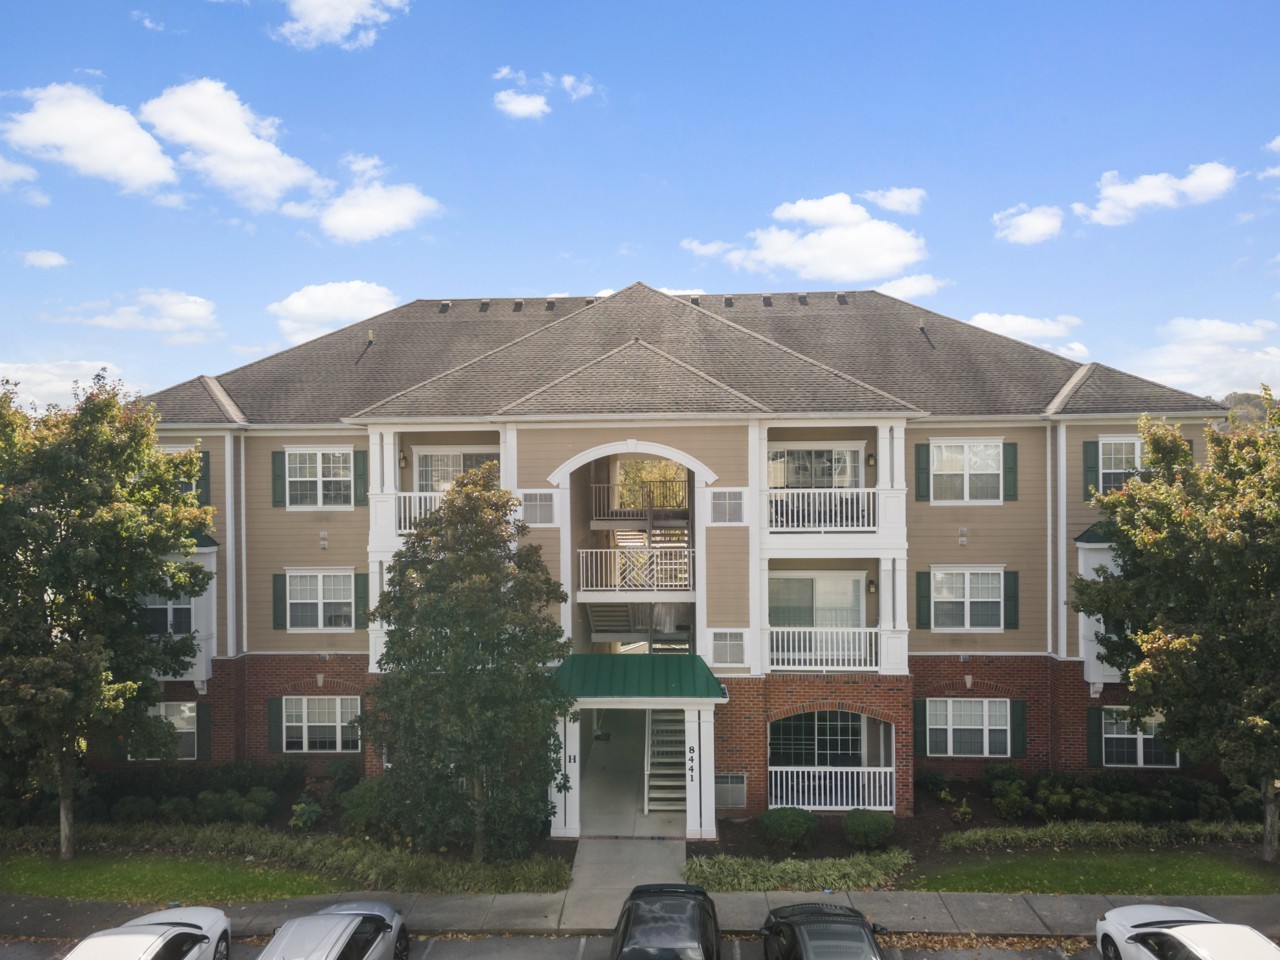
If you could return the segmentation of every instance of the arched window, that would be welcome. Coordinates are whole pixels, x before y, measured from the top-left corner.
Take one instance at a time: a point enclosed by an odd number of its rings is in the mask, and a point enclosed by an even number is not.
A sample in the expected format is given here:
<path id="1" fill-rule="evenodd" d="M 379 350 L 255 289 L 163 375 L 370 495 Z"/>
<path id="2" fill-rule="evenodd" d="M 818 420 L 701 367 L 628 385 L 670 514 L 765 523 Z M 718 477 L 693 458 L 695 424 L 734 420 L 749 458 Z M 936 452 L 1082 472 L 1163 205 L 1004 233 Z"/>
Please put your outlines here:
<path id="1" fill-rule="evenodd" d="M 862 717 L 858 714 L 839 710 L 822 710 L 783 718 L 769 723 L 769 765 L 773 767 L 857 767 L 863 765 Z"/>

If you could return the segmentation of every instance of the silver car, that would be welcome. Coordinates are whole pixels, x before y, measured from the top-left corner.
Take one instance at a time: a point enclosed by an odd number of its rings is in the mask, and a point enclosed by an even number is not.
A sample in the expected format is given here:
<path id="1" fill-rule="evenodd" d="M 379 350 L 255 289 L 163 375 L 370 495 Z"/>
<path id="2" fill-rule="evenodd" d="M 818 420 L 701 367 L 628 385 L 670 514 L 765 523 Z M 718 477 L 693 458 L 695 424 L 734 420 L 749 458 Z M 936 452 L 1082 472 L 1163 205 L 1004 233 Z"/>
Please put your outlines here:
<path id="1" fill-rule="evenodd" d="M 329 906 L 311 915 L 290 920 L 281 925 L 260 956 L 258 960 L 407 960 L 409 952 L 409 933 L 400 914 L 388 903 L 376 901 L 352 901 Z"/>
<path id="2" fill-rule="evenodd" d="M 96 932 L 79 943 L 67 956 L 66 960 L 228 960 L 230 940 L 229 920 L 223 911 L 207 907 L 180 907 L 148 914 L 129 921 L 120 927 Z"/>

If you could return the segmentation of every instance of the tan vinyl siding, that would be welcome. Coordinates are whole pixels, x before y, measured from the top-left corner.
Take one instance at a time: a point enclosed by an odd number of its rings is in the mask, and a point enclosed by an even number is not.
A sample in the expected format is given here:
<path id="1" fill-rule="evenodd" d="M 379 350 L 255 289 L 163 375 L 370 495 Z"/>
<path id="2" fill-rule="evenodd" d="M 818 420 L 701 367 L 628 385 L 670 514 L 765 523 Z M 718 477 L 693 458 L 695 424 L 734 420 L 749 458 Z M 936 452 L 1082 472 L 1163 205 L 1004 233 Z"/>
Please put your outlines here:
<path id="1" fill-rule="evenodd" d="M 908 492 L 906 506 L 909 549 L 908 599 L 910 653 L 1042 653 L 1047 650 L 1046 547 L 1049 501 L 1046 485 L 1046 440 L 1044 426 L 1013 426 L 1006 424 L 977 424 L 960 426 L 924 426 L 906 431 Z M 915 574 L 937 564 L 1000 565 L 1019 574 L 1019 628 L 1000 632 L 950 633 L 916 629 Z M 939 504 L 915 500 L 915 445 L 945 438 L 998 438 L 1018 445 L 1018 500 L 989 505 Z M 965 531 L 966 544 L 959 544 L 962 527 Z"/>
<path id="2" fill-rule="evenodd" d="M 500 433 L 494 430 L 476 430 L 472 431 L 443 431 L 439 432 L 419 431 L 397 434 L 397 463 L 400 452 L 404 453 L 406 460 L 406 467 L 398 468 L 399 478 L 398 491 L 413 491 L 417 489 L 413 451 L 414 446 L 431 446 L 448 448 L 469 447 L 491 447 L 497 450 L 500 445 Z"/>
<path id="3" fill-rule="evenodd" d="M 751 621 L 751 606 L 749 596 L 749 570 L 748 529 L 744 527 L 713 527 L 706 530 L 706 568 L 707 624 L 709 628 L 733 628 L 749 626 Z"/>
<path id="4" fill-rule="evenodd" d="M 747 482 L 747 426 L 643 427 L 576 428 L 560 425 L 549 429 L 522 427 L 518 434 L 518 483 L 521 489 L 547 488 L 547 478 L 575 455 L 599 446 L 631 439 L 670 446 L 700 460 L 718 475 L 718 486 L 745 486 Z"/>
<path id="5" fill-rule="evenodd" d="M 296 436 L 251 436 L 246 439 L 246 504 L 248 539 L 247 575 L 244 587 L 248 612 L 248 635 L 242 639 L 242 647 L 250 652 L 362 652 L 368 649 L 367 631 L 298 633 L 273 629 L 272 576 L 291 568 L 352 567 L 357 574 L 368 571 L 369 514 L 366 505 L 347 510 L 295 510 L 272 506 L 272 452 L 289 447 L 351 446 L 355 449 L 367 449 L 367 437 L 349 434 L 331 435 L 300 434 Z M 327 533 L 327 549 L 321 546 L 320 532 Z"/>
<path id="6" fill-rule="evenodd" d="M 562 574 L 560 568 L 560 540 L 561 532 L 558 528 L 548 527 L 537 527 L 529 529 L 523 541 L 536 545 L 541 548 L 541 556 L 552 578 L 563 582 Z M 565 584 L 566 593 L 568 588 Z"/>

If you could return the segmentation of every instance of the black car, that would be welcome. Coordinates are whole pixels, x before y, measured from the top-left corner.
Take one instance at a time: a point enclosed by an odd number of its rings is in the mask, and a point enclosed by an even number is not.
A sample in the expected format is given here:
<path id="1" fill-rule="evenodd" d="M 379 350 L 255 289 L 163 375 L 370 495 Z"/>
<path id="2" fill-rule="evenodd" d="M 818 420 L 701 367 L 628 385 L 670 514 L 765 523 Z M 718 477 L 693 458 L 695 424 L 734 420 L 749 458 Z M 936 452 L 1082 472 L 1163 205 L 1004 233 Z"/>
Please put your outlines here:
<path id="1" fill-rule="evenodd" d="M 634 887 L 623 905 L 616 925 L 608 960 L 719 960 L 720 932 L 714 903 L 702 887 L 683 884 L 647 884 Z"/>
<path id="2" fill-rule="evenodd" d="M 869 922 L 859 910 L 834 903 L 802 903 L 775 908 L 769 913 L 759 932 L 764 939 L 764 958 L 770 960 L 885 960 L 875 937 L 889 932 L 883 925 Z"/>

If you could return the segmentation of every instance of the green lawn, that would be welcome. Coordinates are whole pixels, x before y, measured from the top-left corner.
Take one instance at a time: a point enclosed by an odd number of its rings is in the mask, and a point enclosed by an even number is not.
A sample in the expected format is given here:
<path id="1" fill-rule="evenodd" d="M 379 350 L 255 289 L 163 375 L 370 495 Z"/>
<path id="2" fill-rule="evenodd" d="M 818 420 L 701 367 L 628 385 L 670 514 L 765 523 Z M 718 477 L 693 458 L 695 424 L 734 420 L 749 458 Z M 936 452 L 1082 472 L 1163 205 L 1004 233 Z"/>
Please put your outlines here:
<path id="1" fill-rule="evenodd" d="M 80 856 L 66 864 L 51 855 L 0 852 L 0 892 L 144 903 L 181 902 L 246 902 L 341 891 L 352 885 L 326 875 L 237 860 L 192 859 L 154 854 Z"/>
<path id="2" fill-rule="evenodd" d="M 904 889 L 956 892 L 969 891 L 1012 893 L 1114 894 L 1119 895 L 1219 895 L 1280 893 L 1280 870 L 1257 859 L 1254 851 L 1242 855 L 1184 848 L 1169 850 L 1083 850 L 1012 852 L 967 855 L 955 862 L 913 872 L 903 878 L 901 885 Z"/>

